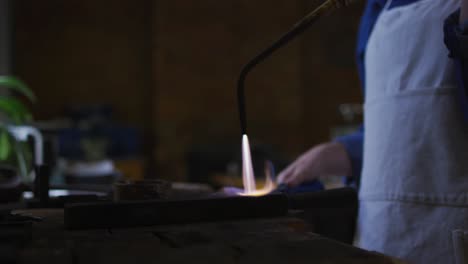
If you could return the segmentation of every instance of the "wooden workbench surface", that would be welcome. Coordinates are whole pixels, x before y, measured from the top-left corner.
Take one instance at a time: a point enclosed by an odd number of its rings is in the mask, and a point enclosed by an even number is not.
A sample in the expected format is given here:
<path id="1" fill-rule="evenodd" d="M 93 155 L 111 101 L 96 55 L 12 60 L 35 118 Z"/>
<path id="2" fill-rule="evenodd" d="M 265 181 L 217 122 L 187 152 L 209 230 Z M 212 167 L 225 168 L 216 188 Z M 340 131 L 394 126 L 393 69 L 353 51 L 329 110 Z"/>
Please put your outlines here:
<path id="1" fill-rule="evenodd" d="M 386 257 L 365 251 L 324 238 L 310 232 L 306 224 L 301 220 L 294 218 L 285 218 L 246 220 L 231 222 L 203 223 L 184 225 L 146 227 L 142 228 L 69 231 L 64 229 L 63 218 L 63 210 L 30 210 L 21 212 L 44 218 L 42 222 L 34 223 L 30 229 L 30 235 L 27 242 L 21 246 L 16 254 L 19 258 L 19 263 L 44 263 L 83 264 L 106 263 L 112 264 L 129 263 L 186 263 L 190 264 L 203 263 L 267 263 L 271 264 L 278 263 L 284 264 L 299 263 L 397 263 Z"/>

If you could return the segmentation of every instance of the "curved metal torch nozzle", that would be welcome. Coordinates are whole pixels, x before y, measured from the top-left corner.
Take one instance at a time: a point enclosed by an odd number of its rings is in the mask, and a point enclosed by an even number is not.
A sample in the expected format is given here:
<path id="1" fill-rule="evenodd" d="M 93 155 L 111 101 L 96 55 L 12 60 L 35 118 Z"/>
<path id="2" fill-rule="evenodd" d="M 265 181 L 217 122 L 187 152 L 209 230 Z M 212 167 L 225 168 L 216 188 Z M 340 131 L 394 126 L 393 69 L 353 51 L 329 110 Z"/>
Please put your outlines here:
<path id="1" fill-rule="evenodd" d="M 308 26 L 316 20 L 324 15 L 333 11 L 339 8 L 348 6 L 354 2 L 356 2 L 359 0 L 328 0 L 307 15 L 301 20 L 297 23 L 295 25 L 291 31 L 295 29 L 297 27 L 299 27 L 303 25 L 307 27 Z"/>
<path id="2" fill-rule="evenodd" d="M 336 0 L 336 2 L 340 2 L 336 4 L 341 5 L 337 7 L 346 6 L 353 3 L 354 2 L 359 1 L 357 0 Z"/>
<path id="3" fill-rule="evenodd" d="M 244 86 L 246 77 L 253 68 L 271 55 L 276 51 L 288 43 L 307 29 L 311 25 L 320 18 L 329 13 L 339 8 L 347 6 L 354 2 L 360 1 L 358 0 L 328 0 L 307 15 L 297 23 L 290 30 L 271 45 L 261 52 L 245 65 L 240 74 L 238 81 L 238 103 L 242 135 L 247 134 L 246 116 L 245 95 Z"/>

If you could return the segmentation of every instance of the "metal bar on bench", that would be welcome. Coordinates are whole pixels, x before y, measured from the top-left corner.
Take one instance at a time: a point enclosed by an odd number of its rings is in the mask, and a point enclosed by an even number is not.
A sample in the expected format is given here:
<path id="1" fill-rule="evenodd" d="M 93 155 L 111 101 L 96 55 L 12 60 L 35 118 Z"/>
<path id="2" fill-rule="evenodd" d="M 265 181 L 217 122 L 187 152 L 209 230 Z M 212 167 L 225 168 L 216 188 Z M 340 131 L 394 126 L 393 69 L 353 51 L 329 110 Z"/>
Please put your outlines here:
<path id="1" fill-rule="evenodd" d="M 212 198 L 193 200 L 165 201 L 150 201 L 106 203 L 73 204 L 65 206 L 65 212 L 64 219 L 66 228 L 73 229 L 110 228 L 121 227 L 144 226 L 168 224 L 179 224 L 196 222 L 229 220 L 247 218 L 271 217 L 286 216 L 288 209 L 288 201 L 286 196 L 281 194 L 275 194 L 259 197 L 239 197 Z"/>

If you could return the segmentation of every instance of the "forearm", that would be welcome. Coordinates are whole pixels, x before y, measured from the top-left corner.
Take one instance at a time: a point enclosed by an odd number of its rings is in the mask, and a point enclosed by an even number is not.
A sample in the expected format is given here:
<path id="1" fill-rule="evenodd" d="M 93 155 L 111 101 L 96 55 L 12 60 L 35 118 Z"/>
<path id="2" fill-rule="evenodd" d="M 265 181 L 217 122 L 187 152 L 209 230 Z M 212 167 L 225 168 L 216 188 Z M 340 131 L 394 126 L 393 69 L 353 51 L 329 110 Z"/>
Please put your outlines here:
<path id="1" fill-rule="evenodd" d="M 330 142 L 318 146 L 318 148 L 321 148 L 321 157 L 319 169 L 319 174 L 322 176 L 338 176 L 351 175 L 351 163 L 350 158 L 347 153 L 344 145 L 338 142 Z"/>
<path id="2" fill-rule="evenodd" d="M 463 22 L 468 21 L 468 0 L 462 0 L 461 7 L 460 19 L 460 23 L 465 23 Z"/>
<path id="3" fill-rule="evenodd" d="M 285 169 L 280 173 L 277 179 L 278 183 L 285 184 L 289 186 L 296 186 L 304 182 L 317 179 L 319 177 L 349 175 L 351 168 L 350 160 L 344 146 L 337 142 L 329 142 L 314 147 L 304 153 Z"/>
<path id="4" fill-rule="evenodd" d="M 351 173 L 345 175 L 347 176 L 351 176 L 358 182 L 361 172 L 362 168 L 363 150 L 364 132 L 364 128 L 362 126 L 359 130 L 352 134 L 346 136 L 340 137 L 335 139 L 335 141 L 340 143 L 344 146 L 351 165 Z"/>

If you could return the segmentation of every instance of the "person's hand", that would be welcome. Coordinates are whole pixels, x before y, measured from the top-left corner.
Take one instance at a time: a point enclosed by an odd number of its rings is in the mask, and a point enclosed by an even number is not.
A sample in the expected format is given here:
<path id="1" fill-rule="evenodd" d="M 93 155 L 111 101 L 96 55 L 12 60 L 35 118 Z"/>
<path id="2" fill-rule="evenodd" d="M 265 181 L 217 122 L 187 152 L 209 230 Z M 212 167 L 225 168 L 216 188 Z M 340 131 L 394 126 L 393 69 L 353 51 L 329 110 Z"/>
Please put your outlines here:
<path id="1" fill-rule="evenodd" d="M 312 148 L 303 154 L 278 175 L 277 180 L 279 184 L 285 184 L 291 187 L 297 186 L 304 182 L 316 179 L 321 176 L 330 176 L 334 175 L 339 176 L 349 175 L 351 170 L 351 164 L 347 152 L 342 144 L 335 142 L 325 143 Z"/>

